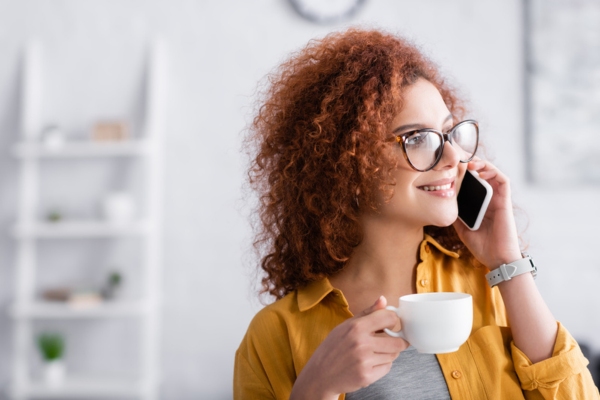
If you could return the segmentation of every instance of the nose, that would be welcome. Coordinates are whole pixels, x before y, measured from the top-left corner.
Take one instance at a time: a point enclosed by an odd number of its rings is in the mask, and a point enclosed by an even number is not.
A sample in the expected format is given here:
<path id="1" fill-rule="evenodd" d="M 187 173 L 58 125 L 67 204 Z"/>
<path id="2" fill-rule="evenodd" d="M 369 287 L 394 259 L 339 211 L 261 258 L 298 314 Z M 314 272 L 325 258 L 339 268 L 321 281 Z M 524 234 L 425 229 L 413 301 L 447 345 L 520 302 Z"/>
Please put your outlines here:
<path id="1" fill-rule="evenodd" d="M 440 170 L 453 168 L 457 166 L 460 161 L 460 157 L 459 153 L 452 145 L 449 141 L 445 141 L 444 145 L 441 158 L 437 165 L 433 168 L 436 170 Z"/>

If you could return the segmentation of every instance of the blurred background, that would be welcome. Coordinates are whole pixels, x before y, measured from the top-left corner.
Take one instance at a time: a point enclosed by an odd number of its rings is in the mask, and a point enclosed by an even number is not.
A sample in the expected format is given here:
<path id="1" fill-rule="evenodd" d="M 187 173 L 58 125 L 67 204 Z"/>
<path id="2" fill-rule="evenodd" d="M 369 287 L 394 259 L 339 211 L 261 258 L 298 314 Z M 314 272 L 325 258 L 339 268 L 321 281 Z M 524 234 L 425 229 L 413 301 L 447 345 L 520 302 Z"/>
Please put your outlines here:
<path id="1" fill-rule="evenodd" d="M 600 88 L 600 6 L 595 1 L 435 0 L 302 1 L 310 18 L 301 15 L 290 0 L 19 0 L 0 0 L 0 359 L 0 398 L 92 398 L 231 399 L 234 354 L 253 315 L 262 307 L 257 295 L 256 267 L 248 218 L 251 195 L 244 189 L 246 161 L 242 147 L 243 134 L 255 108 L 256 91 L 265 75 L 311 39 L 351 26 L 383 29 L 408 37 L 430 56 L 470 103 L 470 117 L 479 120 L 486 153 L 511 179 L 522 237 L 539 268 L 538 286 L 557 319 L 585 346 L 594 367 L 600 348 L 600 297 L 597 293 L 600 267 L 596 250 L 600 217 L 598 92 Z M 353 16 L 318 24 L 313 19 L 333 17 L 358 3 Z"/>

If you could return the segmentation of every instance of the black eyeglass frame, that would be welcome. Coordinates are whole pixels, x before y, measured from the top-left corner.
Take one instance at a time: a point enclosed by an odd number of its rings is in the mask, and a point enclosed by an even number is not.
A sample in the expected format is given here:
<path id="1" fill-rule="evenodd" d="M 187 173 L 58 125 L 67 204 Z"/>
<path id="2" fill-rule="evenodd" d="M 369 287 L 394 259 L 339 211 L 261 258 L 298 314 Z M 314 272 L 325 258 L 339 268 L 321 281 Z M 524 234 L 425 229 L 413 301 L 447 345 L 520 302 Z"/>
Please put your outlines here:
<path id="1" fill-rule="evenodd" d="M 476 153 L 479 143 L 479 126 L 477 121 L 473 120 L 464 120 L 452 127 L 448 133 L 445 133 L 429 128 L 414 130 L 395 136 L 396 142 L 400 144 L 403 151 L 404 158 L 413 169 L 420 172 L 425 172 L 434 168 L 439 162 L 443 155 L 443 151 L 446 141 L 453 145 L 454 141 L 451 139 L 451 135 L 462 125 L 469 123 L 475 126 L 476 130 L 477 139 L 474 152 L 468 160 L 460 160 L 461 163 L 466 163 L 472 160 Z M 409 159 L 406 148 L 406 138 L 410 135 L 422 132 L 430 132 L 438 135 L 441 139 L 441 151 L 432 165 L 426 169 L 420 169 L 415 167 Z"/>

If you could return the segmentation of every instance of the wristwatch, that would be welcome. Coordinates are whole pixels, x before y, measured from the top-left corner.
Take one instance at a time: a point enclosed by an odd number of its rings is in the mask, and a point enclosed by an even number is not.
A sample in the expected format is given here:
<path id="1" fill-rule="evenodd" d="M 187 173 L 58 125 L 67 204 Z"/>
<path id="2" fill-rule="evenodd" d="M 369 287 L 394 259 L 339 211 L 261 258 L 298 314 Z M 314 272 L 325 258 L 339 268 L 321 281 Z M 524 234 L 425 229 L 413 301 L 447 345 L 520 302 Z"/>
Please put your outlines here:
<path id="1" fill-rule="evenodd" d="M 507 281 L 519 275 L 530 272 L 534 278 L 537 276 L 537 268 L 532 259 L 528 254 L 522 254 L 523 258 L 507 264 L 503 264 L 499 267 L 486 274 L 486 278 L 490 286 L 493 287 L 502 282 Z"/>

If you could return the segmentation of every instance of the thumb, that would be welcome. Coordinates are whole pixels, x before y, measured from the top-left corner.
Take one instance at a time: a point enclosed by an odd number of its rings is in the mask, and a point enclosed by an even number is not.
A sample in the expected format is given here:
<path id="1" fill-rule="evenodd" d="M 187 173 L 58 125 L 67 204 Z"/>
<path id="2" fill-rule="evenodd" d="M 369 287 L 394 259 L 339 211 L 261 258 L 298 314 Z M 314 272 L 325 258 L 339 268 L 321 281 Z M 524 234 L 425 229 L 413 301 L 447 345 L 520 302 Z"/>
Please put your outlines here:
<path id="1" fill-rule="evenodd" d="M 377 310 L 384 309 L 387 305 L 387 299 L 382 295 L 377 299 L 373 305 L 362 311 L 361 316 L 365 316 L 370 314 Z"/>

